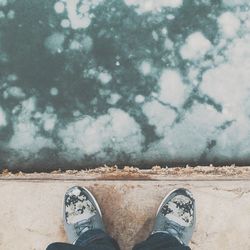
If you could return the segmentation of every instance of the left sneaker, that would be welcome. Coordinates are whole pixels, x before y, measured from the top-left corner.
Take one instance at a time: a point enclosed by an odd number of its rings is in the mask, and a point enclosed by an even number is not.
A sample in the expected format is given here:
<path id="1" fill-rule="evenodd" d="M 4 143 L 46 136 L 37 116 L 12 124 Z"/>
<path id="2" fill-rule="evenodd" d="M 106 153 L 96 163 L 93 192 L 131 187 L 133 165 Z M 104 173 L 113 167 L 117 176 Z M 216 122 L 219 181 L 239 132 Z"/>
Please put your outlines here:
<path id="1" fill-rule="evenodd" d="M 66 233 L 71 244 L 75 244 L 78 238 L 84 233 L 89 230 L 96 229 L 100 229 L 105 231 L 105 229 L 102 218 L 102 214 L 99 206 L 96 200 L 88 189 L 77 186 L 75 186 L 69 189 L 68 189 L 65 195 L 64 202 L 64 210 L 63 214 L 64 218 L 64 225 Z"/>

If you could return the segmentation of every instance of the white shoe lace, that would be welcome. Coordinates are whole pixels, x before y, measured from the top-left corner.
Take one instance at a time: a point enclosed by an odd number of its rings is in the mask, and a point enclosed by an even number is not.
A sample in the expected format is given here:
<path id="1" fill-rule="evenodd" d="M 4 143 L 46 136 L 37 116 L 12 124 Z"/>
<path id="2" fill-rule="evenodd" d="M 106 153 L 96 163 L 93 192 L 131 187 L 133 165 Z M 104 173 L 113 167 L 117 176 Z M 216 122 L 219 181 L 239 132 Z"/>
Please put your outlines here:
<path id="1" fill-rule="evenodd" d="M 177 239 L 181 244 L 184 244 L 182 240 L 183 230 L 184 232 L 185 227 L 182 226 L 173 222 L 169 223 L 169 222 L 165 224 L 163 229 L 159 231 L 153 231 L 152 234 L 159 233 L 165 233 L 171 235 Z"/>
<path id="2" fill-rule="evenodd" d="M 79 236 L 83 233 L 93 228 L 92 221 L 92 217 L 91 217 L 88 219 L 82 220 L 74 224 L 74 227 L 78 236 Z"/>

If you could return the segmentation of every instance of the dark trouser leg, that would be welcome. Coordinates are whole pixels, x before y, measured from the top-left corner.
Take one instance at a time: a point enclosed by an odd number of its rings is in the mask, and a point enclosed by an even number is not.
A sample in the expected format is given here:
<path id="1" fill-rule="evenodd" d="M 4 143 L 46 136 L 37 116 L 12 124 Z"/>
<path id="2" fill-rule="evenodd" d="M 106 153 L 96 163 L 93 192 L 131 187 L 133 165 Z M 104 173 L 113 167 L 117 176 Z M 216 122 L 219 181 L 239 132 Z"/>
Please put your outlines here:
<path id="1" fill-rule="evenodd" d="M 118 243 L 104 232 L 102 230 L 96 229 L 98 230 L 91 230 L 81 235 L 74 245 L 66 243 L 53 243 L 48 246 L 46 250 L 120 250 Z"/>
<path id="2" fill-rule="evenodd" d="M 148 237 L 148 239 L 136 245 L 133 249 L 134 250 L 192 250 L 188 247 L 183 245 L 174 237 L 168 234 L 164 233 L 156 233 L 152 235 Z"/>

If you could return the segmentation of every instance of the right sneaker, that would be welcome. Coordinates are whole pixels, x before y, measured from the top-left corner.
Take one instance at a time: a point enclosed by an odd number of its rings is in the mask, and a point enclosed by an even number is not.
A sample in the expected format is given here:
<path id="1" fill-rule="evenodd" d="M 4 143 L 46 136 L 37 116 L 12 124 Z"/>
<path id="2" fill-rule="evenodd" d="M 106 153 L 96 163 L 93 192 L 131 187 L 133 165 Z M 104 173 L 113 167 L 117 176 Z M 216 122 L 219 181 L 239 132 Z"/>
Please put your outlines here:
<path id="1" fill-rule="evenodd" d="M 195 201 L 190 191 L 184 188 L 180 188 L 172 191 L 164 198 L 157 212 L 155 222 L 152 233 L 153 234 L 161 232 L 162 233 L 166 233 L 174 237 L 182 244 L 187 246 L 191 240 L 195 225 L 196 217 Z"/>
<path id="2" fill-rule="evenodd" d="M 64 219 L 64 225 L 66 233 L 70 243 L 74 244 L 81 235 L 89 230 L 98 229 L 105 231 L 105 228 L 103 223 L 101 211 L 99 206 L 96 200 L 93 195 L 88 189 L 77 186 L 74 186 L 66 191 L 64 199 L 64 213 L 63 211 Z"/>

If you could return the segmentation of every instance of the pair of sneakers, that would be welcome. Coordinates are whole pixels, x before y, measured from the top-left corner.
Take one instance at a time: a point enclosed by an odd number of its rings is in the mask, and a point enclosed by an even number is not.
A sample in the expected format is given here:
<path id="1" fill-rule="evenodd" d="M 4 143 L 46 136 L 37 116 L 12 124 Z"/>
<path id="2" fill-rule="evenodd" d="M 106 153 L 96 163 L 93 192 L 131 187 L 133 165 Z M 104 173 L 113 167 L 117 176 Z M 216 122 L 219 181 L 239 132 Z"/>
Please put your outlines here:
<path id="1" fill-rule="evenodd" d="M 187 246 L 191 239 L 195 224 L 195 201 L 190 191 L 184 188 L 180 188 L 172 191 L 165 197 L 160 205 L 156 215 L 155 222 L 153 228 L 152 234 L 160 232 L 169 234 L 176 238 L 180 243 Z M 89 230 L 100 229 L 105 232 L 105 228 L 103 223 L 101 210 L 96 200 L 91 192 L 85 188 L 76 186 L 67 190 L 64 200 L 64 224 L 66 233 L 71 244 L 74 244 L 81 235 Z"/>

